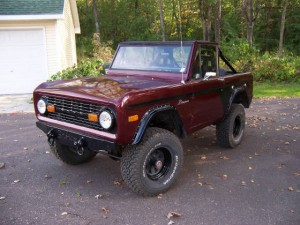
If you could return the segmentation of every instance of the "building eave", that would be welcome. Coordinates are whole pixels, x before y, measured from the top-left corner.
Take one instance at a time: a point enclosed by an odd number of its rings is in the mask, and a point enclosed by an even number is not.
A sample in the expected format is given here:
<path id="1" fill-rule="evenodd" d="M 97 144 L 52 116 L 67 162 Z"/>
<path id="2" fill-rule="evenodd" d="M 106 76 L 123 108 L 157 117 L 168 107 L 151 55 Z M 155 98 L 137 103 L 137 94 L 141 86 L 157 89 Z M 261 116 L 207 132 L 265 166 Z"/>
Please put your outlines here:
<path id="1" fill-rule="evenodd" d="M 46 15 L 0 15 L 0 21 L 15 21 L 37 20 L 53 20 L 64 19 L 64 18 L 63 14 L 48 14 Z"/>
<path id="2" fill-rule="evenodd" d="M 81 32 L 80 24 L 79 19 L 78 13 L 76 0 L 69 0 L 71 8 L 72 15 L 74 26 L 74 31 L 76 34 L 80 34 Z"/>

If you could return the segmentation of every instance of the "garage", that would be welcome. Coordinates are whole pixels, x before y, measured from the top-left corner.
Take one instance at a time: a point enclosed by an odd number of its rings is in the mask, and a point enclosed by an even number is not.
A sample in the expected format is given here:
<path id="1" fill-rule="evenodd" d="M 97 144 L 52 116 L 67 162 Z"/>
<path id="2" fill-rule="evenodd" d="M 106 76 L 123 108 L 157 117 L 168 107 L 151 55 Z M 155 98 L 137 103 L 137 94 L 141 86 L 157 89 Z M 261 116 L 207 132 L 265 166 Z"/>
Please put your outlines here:
<path id="1" fill-rule="evenodd" d="M 45 33 L 43 28 L 23 28 L 21 29 L 0 29 L 0 94 L 16 94 L 31 93 L 38 84 L 47 80 L 47 64 L 45 40 Z"/>
<path id="2" fill-rule="evenodd" d="M 80 34 L 80 25 L 78 15 L 76 0 L 25 0 L 0 0 L 0 95 L 23 94 L 32 93 L 37 85 L 50 79 L 52 75 L 77 64 L 76 45 L 76 34 Z"/>

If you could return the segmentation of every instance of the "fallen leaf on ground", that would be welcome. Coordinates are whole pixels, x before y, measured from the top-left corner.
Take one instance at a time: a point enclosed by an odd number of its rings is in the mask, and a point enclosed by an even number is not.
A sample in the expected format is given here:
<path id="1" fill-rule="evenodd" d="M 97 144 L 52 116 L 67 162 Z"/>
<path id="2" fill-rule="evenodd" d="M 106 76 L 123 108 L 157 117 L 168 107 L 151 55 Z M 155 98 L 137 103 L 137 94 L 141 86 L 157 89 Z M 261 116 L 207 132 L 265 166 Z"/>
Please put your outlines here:
<path id="1" fill-rule="evenodd" d="M 223 174 L 219 176 L 221 177 L 221 179 L 225 181 L 228 180 L 228 176 L 229 175 Z"/>
<path id="2" fill-rule="evenodd" d="M 5 163 L 0 163 L 0 169 L 6 168 L 5 167 Z"/>
<path id="3" fill-rule="evenodd" d="M 228 160 L 230 159 L 226 156 L 221 156 L 220 158 L 224 160 Z"/>
<path id="4" fill-rule="evenodd" d="M 158 199 L 162 199 L 163 198 L 163 194 L 162 193 L 157 196 Z"/>
<path id="5" fill-rule="evenodd" d="M 208 158 L 204 155 L 203 155 L 199 158 L 202 160 L 206 160 Z"/>
<path id="6" fill-rule="evenodd" d="M 109 209 L 105 207 L 102 207 L 103 217 L 103 218 L 107 218 L 108 217 Z"/>
<path id="7" fill-rule="evenodd" d="M 103 197 L 103 195 L 99 194 L 94 197 L 97 199 L 99 199 Z"/>
<path id="8" fill-rule="evenodd" d="M 119 186 L 123 185 L 124 181 L 125 180 L 119 179 L 121 180 L 117 180 L 113 181 L 113 184 Z"/>
<path id="9" fill-rule="evenodd" d="M 288 189 L 291 193 L 292 191 L 293 193 L 294 189 L 293 187 L 289 187 Z"/>
<path id="10" fill-rule="evenodd" d="M 213 185 L 207 182 L 204 181 L 202 182 L 197 183 L 201 186 L 205 185 L 206 186 L 211 190 L 215 189 L 214 188 Z"/>
<path id="11" fill-rule="evenodd" d="M 59 185 L 62 186 L 68 184 L 68 182 L 64 180 L 60 180 Z"/>
<path id="12" fill-rule="evenodd" d="M 177 212 L 171 211 L 173 212 L 169 212 L 167 216 L 168 219 L 170 219 L 174 217 L 181 217 L 181 214 Z"/>
<path id="13" fill-rule="evenodd" d="M 48 175 L 47 175 L 43 176 L 46 178 L 44 179 L 51 179 L 53 177 Z"/>
<path id="14" fill-rule="evenodd" d="M 198 179 L 203 179 L 205 177 L 200 174 L 198 174 Z"/>

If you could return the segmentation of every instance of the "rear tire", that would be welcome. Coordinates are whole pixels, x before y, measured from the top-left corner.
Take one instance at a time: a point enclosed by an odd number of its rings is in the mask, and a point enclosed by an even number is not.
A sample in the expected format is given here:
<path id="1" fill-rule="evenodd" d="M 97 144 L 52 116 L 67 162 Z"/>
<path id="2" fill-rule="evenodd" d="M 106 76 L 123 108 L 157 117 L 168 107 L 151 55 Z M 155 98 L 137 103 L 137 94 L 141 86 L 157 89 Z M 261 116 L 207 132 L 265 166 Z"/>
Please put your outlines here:
<path id="1" fill-rule="evenodd" d="M 245 124 L 245 111 L 243 105 L 239 104 L 233 104 L 227 117 L 221 122 L 216 126 L 216 134 L 218 143 L 223 147 L 229 148 L 233 148 L 237 146 L 241 143 L 244 134 Z"/>
<path id="2" fill-rule="evenodd" d="M 68 164 L 75 165 L 81 164 L 90 161 L 95 157 L 97 153 L 92 151 L 86 150 L 84 151 L 82 155 L 77 154 L 75 150 L 74 151 L 71 147 L 58 143 L 60 142 L 54 141 L 53 146 L 50 146 L 51 149 L 55 156 L 62 161 Z"/>
<path id="3" fill-rule="evenodd" d="M 159 128 L 148 128 L 142 141 L 139 145 L 129 146 L 123 151 L 121 162 L 121 170 L 122 176 L 126 184 L 135 192 L 144 196 L 154 196 L 166 191 L 173 185 L 178 176 L 183 163 L 183 149 L 181 143 L 177 137 L 169 131 Z"/>

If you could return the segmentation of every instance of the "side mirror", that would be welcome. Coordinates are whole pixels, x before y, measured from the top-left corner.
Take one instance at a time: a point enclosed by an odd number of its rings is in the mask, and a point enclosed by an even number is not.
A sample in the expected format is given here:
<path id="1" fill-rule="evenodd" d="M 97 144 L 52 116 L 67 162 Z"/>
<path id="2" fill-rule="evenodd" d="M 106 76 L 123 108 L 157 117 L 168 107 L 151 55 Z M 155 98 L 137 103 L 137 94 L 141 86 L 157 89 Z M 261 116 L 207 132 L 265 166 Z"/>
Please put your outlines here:
<path id="1" fill-rule="evenodd" d="M 211 77 L 215 77 L 217 75 L 216 72 L 206 72 L 204 78 L 204 80 L 207 80 Z"/>

